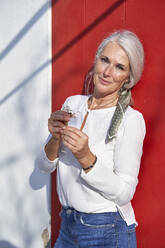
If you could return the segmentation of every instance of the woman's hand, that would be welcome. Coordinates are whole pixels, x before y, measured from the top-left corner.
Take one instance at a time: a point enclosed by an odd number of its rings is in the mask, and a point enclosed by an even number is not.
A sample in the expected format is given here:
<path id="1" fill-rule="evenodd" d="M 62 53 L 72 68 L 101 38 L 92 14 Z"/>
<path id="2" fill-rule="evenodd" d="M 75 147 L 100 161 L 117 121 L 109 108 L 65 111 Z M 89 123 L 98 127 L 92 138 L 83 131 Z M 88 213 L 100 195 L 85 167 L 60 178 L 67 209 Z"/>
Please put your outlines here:
<path id="1" fill-rule="evenodd" d="M 64 145 L 71 150 L 73 154 L 78 160 L 82 166 L 83 168 L 87 168 L 90 165 L 95 161 L 95 155 L 91 152 L 89 147 L 88 144 L 88 136 L 84 133 L 78 129 L 73 127 L 68 126 L 64 126 L 62 129 L 62 140 Z"/>
<path id="2" fill-rule="evenodd" d="M 55 160 L 58 156 L 60 144 L 61 138 L 61 132 L 62 128 L 66 125 L 69 120 L 70 120 L 71 116 L 67 113 L 63 111 L 59 110 L 51 114 L 51 115 L 48 121 L 48 127 L 49 131 L 52 135 L 52 137 L 49 141 L 45 146 L 45 152 L 49 160 Z"/>
<path id="3" fill-rule="evenodd" d="M 60 110 L 57 111 L 52 113 L 49 119 L 48 120 L 48 129 L 50 133 L 51 133 L 55 140 L 60 140 L 61 138 L 61 131 L 64 126 L 65 128 L 65 126 L 70 119 L 71 117 L 68 113 Z"/>

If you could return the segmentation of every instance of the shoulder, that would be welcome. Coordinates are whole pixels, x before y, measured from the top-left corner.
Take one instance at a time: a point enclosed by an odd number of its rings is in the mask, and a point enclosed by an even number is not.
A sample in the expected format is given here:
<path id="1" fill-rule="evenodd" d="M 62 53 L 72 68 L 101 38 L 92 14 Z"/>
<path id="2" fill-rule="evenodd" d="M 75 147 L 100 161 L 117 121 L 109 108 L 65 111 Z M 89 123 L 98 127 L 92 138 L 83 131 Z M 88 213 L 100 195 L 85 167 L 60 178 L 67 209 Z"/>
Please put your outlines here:
<path id="1" fill-rule="evenodd" d="M 146 130 L 146 127 L 144 118 L 141 112 L 138 111 L 129 106 L 126 111 L 123 119 L 123 126 L 126 127 L 131 128 L 135 130 L 139 129 L 140 128 L 145 134 Z"/>
<path id="2" fill-rule="evenodd" d="M 144 117 L 143 117 L 142 113 L 137 110 L 136 110 L 133 108 L 129 106 L 126 111 L 125 114 L 124 120 L 125 118 L 125 120 L 134 119 L 140 119 L 144 121 Z"/>
<path id="3" fill-rule="evenodd" d="M 89 97 L 88 95 L 72 95 L 74 96 L 69 96 L 65 101 L 63 106 L 69 106 L 72 110 L 73 108 L 73 110 L 78 108 L 86 103 Z"/>
<path id="4" fill-rule="evenodd" d="M 86 95 L 72 95 L 74 96 L 70 96 L 65 100 L 68 101 L 70 103 L 74 102 L 72 103 L 80 102 L 84 102 L 85 101 L 90 97 Z"/>

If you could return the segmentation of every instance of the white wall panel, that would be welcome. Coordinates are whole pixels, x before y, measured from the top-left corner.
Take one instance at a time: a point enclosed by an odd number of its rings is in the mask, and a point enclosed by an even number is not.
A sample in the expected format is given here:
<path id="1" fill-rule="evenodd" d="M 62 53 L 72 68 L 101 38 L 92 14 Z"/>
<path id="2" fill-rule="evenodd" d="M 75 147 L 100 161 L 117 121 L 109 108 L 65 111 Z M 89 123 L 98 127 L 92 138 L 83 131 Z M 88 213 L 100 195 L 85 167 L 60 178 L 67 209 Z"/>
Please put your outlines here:
<path id="1" fill-rule="evenodd" d="M 43 247 L 41 236 L 42 231 L 49 223 L 50 217 L 48 211 L 47 197 L 49 190 L 49 185 L 50 179 L 48 175 L 41 174 L 37 169 L 34 161 L 43 141 L 47 135 L 47 120 L 51 110 L 51 66 L 50 62 L 51 58 L 51 3 L 47 0 L 2 0 L 0 3 L 0 248 L 38 248 Z"/>

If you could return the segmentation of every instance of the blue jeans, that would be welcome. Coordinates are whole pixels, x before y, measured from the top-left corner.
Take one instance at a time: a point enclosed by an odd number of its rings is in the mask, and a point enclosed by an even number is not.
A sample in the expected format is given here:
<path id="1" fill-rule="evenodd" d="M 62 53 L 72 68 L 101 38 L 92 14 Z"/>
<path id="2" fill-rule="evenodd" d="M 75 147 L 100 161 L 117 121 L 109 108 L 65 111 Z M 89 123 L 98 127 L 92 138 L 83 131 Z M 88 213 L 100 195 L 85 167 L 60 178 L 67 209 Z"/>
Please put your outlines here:
<path id="1" fill-rule="evenodd" d="M 111 248 L 136 248 L 136 239 L 135 224 L 128 226 L 119 213 L 120 212 L 116 212 L 100 213 L 92 214 L 82 213 L 68 207 L 69 208 L 62 208 L 61 215 L 62 221 L 59 236 L 55 244 L 54 248 L 104 248 L 102 247 Z"/>

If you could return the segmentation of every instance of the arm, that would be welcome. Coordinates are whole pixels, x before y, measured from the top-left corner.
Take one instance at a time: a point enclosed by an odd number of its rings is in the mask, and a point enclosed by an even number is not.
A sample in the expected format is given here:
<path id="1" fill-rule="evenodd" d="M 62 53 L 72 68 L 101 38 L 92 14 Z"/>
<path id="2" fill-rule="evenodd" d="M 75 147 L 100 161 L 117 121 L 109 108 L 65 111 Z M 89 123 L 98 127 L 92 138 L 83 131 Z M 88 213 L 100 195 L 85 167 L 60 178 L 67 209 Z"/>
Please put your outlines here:
<path id="1" fill-rule="evenodd" d="M 90 172 L 86 174 L 82 169 L 81 173 L 81 177 L 91 186 L 95 189 L 106 198 L 113 201 L 120 206 L 127 204 L 133 197 L 138 181 L 138 176 L 140 164 L 142 153 L 143 140 L 145 135 L 145 124 L 141 114 L 129 117 L 125 124 L 124 131 L 122 137 L 117 138 L 115 147 L 114 152 L 114 166 L 113 170 L 104 165 L 104 161 L 102 161 L 98 158 L 96 163 L 94 167 Z"/>
<path id="2" fill-rule="evenodd" d="M 61 141 L 61 131 L 64 126 L 65 128 L 66 121 L 67 123 L 70 119 L 70 118 L 69 114 L 61 110 L 52 113 L 48 121 L 48 127 L 49 131 L 52 135 L 52 136 L 49 140 L 45 146 L 45 152 L 48 159 L 52 161 L 53 160 L 54 160 L 58 157 L 59 149 Z"/>
<path id="3" fill-rule="evenodd" d="M 36 159 L 36 164 L 37 162 L 38 167 L 41 171 L 45 173 L 49 173 L 53 172 L 56 168 L 58 163 L 58 157 L 57 157 L 53 160 L 49 160 L 46 154 L 45 150 L 45 146 L 51 141 L 52 137 L 52 135 L 50 134 L 46 142 L 46 144 L 43 148 L 39 154 Z"/>
<path id="4" fill-rule="evenodd" d="M 51 135 L 49 135 L 48 139 L 44 148 L 38 156 L 36 160 L 37 163 L 40 170 L 47 173 L 51 173 L 52 172 L 56 169 L 58 161 L 58 156 L 61 140 L 61 130 L 70 119 L 70 115 L 67 113 L 61 110 L 60 110 L 51 114 L 51 115 L 48 121 L 48 128 Z M 68 101 L 64 102 L 67 103 L 67 102 Z"/>

